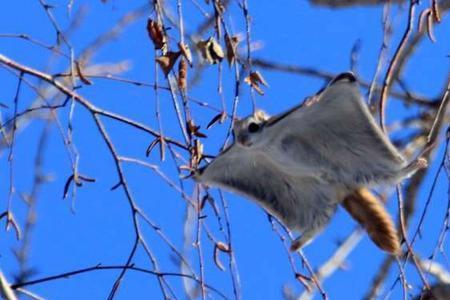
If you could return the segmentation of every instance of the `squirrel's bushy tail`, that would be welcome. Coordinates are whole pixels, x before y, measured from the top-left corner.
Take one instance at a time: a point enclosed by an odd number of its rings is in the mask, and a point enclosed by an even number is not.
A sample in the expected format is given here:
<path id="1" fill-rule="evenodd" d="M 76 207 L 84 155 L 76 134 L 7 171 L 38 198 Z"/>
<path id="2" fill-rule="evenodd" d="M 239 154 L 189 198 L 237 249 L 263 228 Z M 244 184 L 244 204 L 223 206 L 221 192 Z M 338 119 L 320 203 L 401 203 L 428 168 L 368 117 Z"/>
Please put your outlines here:
<path id="1" fill-rule="evenodd" d="M 369 236 L 376 245 L 383 250 L 396 255 L 400 253 L 400 245 L 399 238 L 392 219 L 381 202 L 366 188 L 362 188 L 349 195 L 343 200 L 342 205 L 347 211 L 367 232 Z"/>

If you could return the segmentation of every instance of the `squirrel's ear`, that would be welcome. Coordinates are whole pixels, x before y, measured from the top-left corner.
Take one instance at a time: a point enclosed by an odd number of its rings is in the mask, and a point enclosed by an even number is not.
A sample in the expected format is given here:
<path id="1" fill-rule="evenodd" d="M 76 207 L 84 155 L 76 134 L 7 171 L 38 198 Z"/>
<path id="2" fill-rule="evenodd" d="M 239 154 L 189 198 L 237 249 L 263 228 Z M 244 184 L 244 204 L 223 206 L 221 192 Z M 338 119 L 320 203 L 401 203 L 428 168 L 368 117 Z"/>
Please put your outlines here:
<path id="1" fill-rule="evenodd" d="M 338 75 L 333 79 L 332 79 L 328 85 L 329 86 L 331 86 L 338 82 L 348 82 L 352 83 L 357 81 L 357 79 L 353 72 L 345 72 Z"/>
<path id="2" fill-rule="evenodd" d="M 255 111 L 254 116 L 254 117 L 257 121 L 262 122 L 266 121 L 270 118 L 269 115 L 262 110 L 259 110 L 259 109 Z"/>

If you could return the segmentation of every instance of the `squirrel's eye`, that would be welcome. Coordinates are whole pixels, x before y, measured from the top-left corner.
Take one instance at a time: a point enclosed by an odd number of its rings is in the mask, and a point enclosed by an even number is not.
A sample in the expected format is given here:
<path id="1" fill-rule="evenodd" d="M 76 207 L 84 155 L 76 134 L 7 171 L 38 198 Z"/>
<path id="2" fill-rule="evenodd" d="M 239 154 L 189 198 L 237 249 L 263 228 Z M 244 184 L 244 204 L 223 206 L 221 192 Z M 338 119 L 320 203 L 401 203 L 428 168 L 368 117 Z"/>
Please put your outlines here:
<path id="1" fill-rule="evenodd" d="M 251 122 L 248 126 L 248 130 L 250 133 L 254 133 L 258 131 L 260 128 L 261 127 L 257 124 L 252 122 L 252 124 Z"/>

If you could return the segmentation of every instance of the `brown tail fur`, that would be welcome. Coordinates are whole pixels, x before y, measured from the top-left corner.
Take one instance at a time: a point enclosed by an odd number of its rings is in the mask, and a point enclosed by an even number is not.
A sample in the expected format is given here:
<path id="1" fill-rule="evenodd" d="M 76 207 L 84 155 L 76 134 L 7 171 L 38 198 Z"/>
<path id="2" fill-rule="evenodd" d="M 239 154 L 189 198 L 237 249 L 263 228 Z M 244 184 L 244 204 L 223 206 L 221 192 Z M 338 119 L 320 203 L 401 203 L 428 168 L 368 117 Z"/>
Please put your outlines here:
<path id="1" fill-rule="evenodd" d="M 367 189 L 363 188 L 356 191 L 348 196 L 343 200 L 342 205 L 353 218 L 365 229 L 372 240 L 379 248 L 392 254 L 399 254 L 400 250 L 400 244 L 397 232 L 391 217 L 386 210 L 383 204 Z"/>

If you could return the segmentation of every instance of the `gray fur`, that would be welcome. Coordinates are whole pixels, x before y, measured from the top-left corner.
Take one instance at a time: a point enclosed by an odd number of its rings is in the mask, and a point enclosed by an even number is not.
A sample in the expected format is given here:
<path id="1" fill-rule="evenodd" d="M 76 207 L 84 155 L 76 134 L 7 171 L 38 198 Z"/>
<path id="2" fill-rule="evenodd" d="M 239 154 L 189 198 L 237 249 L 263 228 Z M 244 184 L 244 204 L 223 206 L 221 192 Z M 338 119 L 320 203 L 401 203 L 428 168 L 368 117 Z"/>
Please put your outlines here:
<path id="1" fill-rule="evenodd" d="M 197 180 L 207 185 L 218 186 L 246 196 L 255 201 L 271 214 L 277 217 L 289 228 L 303 232 L 302 238 L 296 241 L 300 247 L 310 241 L 328 222 L 335 211 L 337 205 L 348 194 L 358 188 L 378 184 L 393 184 L 415 172 L 419 166 L 415 163 L 408 165 L 404 159 L 377 125 L 361 97 L 353 75 L 346 73 L 337 77 L 327 88 L 304 104 L 279 115 L 269 118 L 261 112 L 236 122 L 234 129 L 235 141 L 233 145 L 222 153 L 196 176 Z M 258 131 L 253 125 L 253 133 L 249 130 L 251 122 L 259 125 Z"/>

